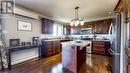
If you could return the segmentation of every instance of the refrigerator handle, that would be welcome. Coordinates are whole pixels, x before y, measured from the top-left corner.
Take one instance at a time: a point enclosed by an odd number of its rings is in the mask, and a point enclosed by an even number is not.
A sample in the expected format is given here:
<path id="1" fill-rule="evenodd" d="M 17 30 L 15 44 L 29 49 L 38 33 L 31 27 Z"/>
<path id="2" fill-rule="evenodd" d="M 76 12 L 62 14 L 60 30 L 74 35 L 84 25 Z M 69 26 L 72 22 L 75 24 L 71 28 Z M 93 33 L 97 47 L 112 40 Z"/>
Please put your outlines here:
<path id="1" fill-rule="evenodd" d="M 111 48 L 107 51 L 112 55 L 120 55 L 120 53 L 118 53 L 114 52 Z"/>

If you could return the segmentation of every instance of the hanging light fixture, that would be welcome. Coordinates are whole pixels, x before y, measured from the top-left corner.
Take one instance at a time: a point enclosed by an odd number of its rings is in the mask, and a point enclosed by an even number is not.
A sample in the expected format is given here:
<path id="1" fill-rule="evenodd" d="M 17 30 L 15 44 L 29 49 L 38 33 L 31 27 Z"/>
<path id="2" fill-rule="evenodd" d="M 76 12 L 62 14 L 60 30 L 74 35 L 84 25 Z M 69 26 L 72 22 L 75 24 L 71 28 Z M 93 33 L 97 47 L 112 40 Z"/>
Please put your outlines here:
<path id="1" fill-rule="evenodd" d="M 79 19 L 78 11 L 79 7 L 75 7 L 75 18 L 71 20 L 71 21 L 70 25 L 73 26 L 84 25 L 84 23 L 83 19 Z"/>

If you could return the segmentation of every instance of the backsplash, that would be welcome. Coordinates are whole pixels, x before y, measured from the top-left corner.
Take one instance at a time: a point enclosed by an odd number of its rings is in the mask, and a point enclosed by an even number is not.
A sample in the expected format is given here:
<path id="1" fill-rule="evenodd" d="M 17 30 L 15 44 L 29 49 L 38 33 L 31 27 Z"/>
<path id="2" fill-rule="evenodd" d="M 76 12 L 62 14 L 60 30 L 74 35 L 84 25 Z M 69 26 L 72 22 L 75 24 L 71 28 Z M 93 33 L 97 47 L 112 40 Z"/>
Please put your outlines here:
<path id="1" fill-rule="evenodd" d="M 106 34 L 96 34 L 96 39 L 105 39 L 103 38 L 108 39 L 110 40 L 111 36 L 112 35 Z M 92 34 L 88 34 L 90 35 L 69 35 L 69 37 L 80 38 L 82 37 L 80 36 L 84 37 L 87 36 L 89 38 L 93 38 L 94 35 Z"/>
<path id="2" fill-rule="evenodd" d="M 56 39 L 64 37 L 63 35 L 61 36 L 55 36 L 51 34 L 43 34 L 39 37 L 42 39 Z"/>
<path id="3" fill-rule="evenodd" d="M 40 38 L 43 39 L 58 39 L 68 37 L 64 35 L 65 36 L 61 35 L 63 36 L 56 36 L 49 34 L 42 34 Z M 100 39 L 98 40 L 103 39 L 111 40 L 111 35 L 109 34 L 96 34 L 96 39 Z M 77 39 L 81 39 L 81 37 L 84 37 L 93 38 L 94 35 L 92 34 L 88 34 L 90 35 L 69 35 L 67 36 L 71 38 L 75 39 L 73 38 Z"/>

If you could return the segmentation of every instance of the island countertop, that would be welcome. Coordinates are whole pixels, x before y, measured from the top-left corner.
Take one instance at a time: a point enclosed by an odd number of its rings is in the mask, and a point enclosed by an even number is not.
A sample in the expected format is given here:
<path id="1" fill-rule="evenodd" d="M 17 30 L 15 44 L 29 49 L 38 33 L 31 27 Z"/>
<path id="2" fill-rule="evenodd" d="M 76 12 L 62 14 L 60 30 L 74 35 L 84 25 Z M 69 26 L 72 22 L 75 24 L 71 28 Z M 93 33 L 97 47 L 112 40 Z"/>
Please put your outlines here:
<path id="1" fill-rule="evenodd" d="M 91 41 L 70 41 L 66 42 L 61 42 L 62 45 L 75 46 L 85 47 L 87 45 L 91 43 Z"/>

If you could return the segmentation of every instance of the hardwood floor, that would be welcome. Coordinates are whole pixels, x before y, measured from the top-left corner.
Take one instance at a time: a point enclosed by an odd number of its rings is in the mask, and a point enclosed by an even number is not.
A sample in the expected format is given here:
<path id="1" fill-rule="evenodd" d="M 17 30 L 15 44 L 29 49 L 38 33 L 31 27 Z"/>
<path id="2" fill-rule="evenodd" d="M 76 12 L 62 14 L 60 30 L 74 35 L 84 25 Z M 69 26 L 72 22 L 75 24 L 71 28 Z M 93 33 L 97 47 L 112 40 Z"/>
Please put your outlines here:
<path id="1" fill-rule="evenodd" d="M 87 59 L 85 64 L 84 62 L 84 65 L 80 68 L 79 73 L 112 73 L 111 70 L 112 72 L 111 67 L 111 63 L 112 65 L 111 58 L 111 57 L 99 55 L 93 54 L 87 54 Z"/>
<path id="2" fill-rule="evenodd" d="M 3 71 L 0 71 L 0 73 L 74 73 L 69 71 L 65 69 L 64 70 L 61 62 L 61 54 L 57 54 L 57 55 L 44 59 L 37 60 L 37 59 L 29 61 L 27 61 L 23 63 L 16 65 L 10 70 L 7 69 Z M 87 57 L 86 63 L 84 63 L 84 64 L 80 69 L 78 73 L 112 73 L 108 71 L 109 65 L 110 64 L 111 66 L 111 57 L 104 56 L 100 55 L 92 54 L 87 54 L 86 58 Z"/>

